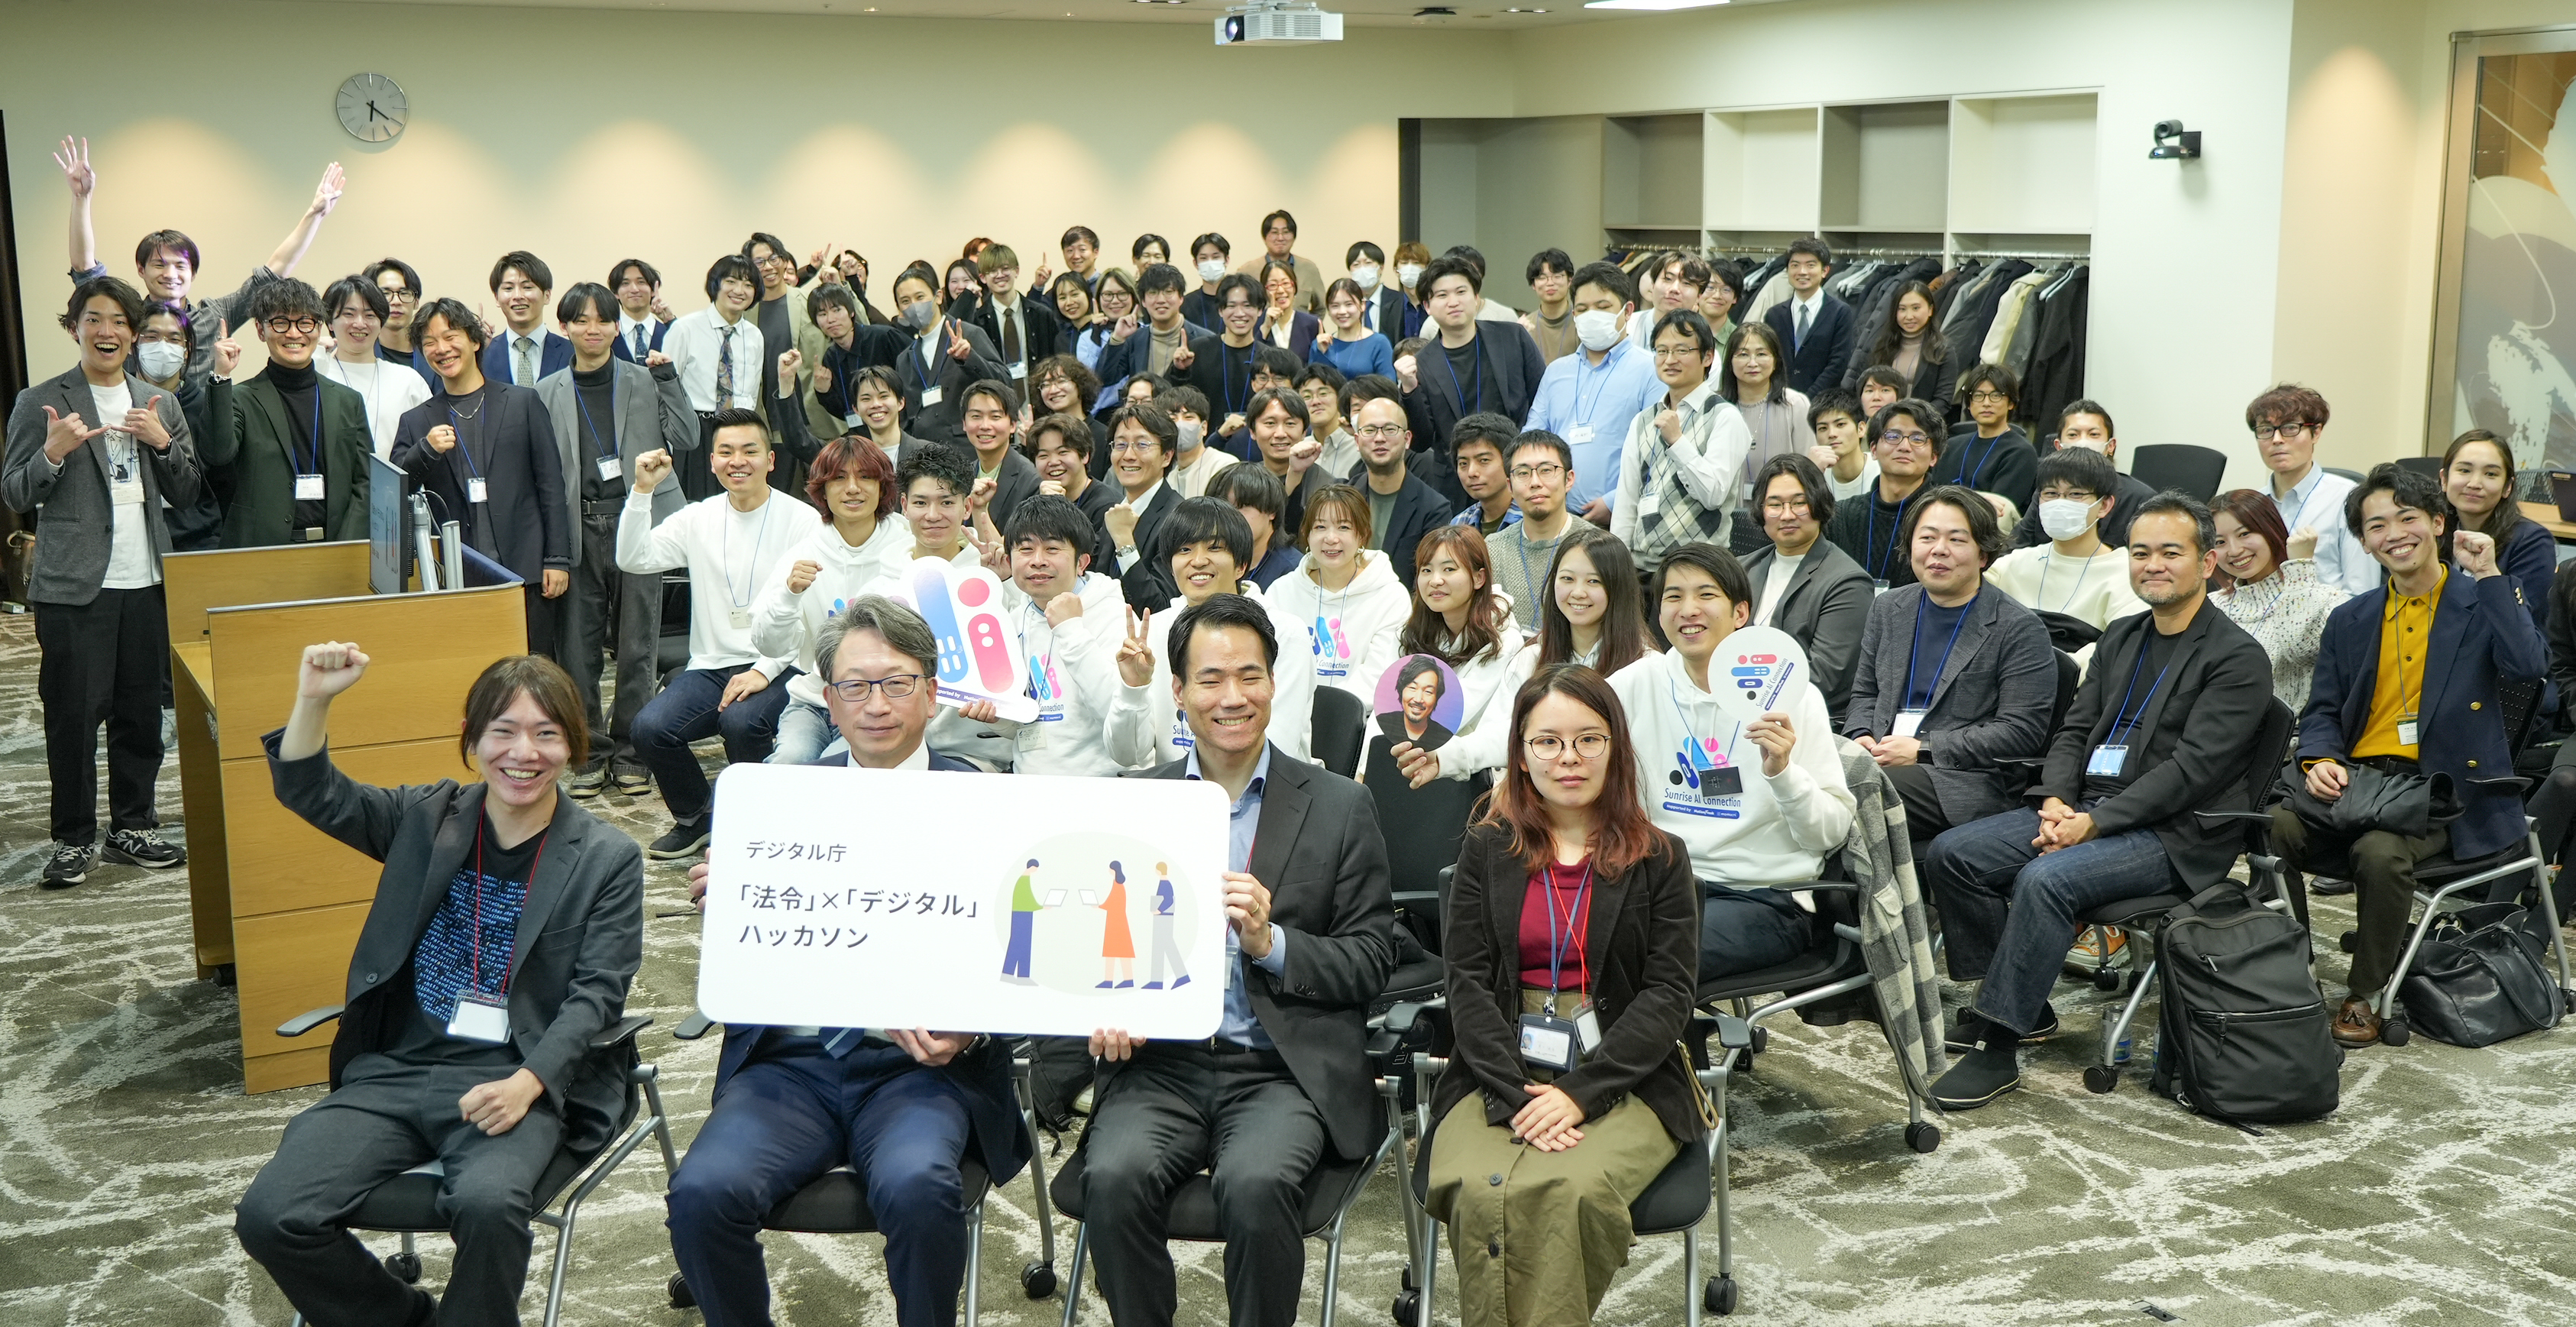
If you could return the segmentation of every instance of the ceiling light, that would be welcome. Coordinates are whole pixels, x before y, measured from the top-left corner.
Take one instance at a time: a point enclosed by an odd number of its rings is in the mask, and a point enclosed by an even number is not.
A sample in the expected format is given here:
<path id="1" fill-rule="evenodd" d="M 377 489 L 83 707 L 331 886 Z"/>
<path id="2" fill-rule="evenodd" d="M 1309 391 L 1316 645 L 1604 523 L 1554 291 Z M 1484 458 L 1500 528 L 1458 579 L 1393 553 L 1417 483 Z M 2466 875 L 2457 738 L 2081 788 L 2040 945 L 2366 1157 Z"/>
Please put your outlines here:
<path id="1" fill-rule="evenodd" d="M 1585 0 L 1585 7 L 1591 9 L 1651 11 L 1666 11 L 1706 7 L 1728 3 L 1730 0 Z"/>

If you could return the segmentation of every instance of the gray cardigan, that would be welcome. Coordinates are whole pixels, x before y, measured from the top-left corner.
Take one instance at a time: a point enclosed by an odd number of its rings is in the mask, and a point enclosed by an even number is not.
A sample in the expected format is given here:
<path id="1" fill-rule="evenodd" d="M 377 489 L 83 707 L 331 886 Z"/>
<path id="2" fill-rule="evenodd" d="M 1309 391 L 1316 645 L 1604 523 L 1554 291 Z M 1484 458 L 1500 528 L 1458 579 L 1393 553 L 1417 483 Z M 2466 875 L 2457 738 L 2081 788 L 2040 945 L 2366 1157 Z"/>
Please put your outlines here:
<path id="1" fill-rule="evenodd" d="M 6 425 L 6 460 L 0 467 L 0 498 L 13 510 L 36 513 L 36 540 L 27 593 L 30 601 L 77 606 L 92 603 L 101 588 L 111 556 L 112 514 L 107 438 L 102 433 L 68 454 L 58 469 L 43 456 L 49 405 L 59 415 L 78 414 L 96 428 L 98 411 L 82 369 L 77 367 L 19 393 Z M 160 500 L 182 508 L 196 501 L 202 480 L 200 459 L 176 394 L 127 373 L 126 385 L 136 406 L 152 401 L 172 440 L 166 451 L 137 442 L 146 501 L 142 504 L 155 571 L 172 547 Z"/>
<path id="2" fill-rule="evenodd" d="M 699 424 L 671 364 L 652 368 L 611 357 L 613 420 L 605 422 L 619 450 L 624 481 L 632 488 L 637 457 L 657 448 L 671 453 L 676 467 L 682 454 L 695 452 L 699 444 Z M 569 367 L 543 377 L 534 387 L 549 417 L 564 472 L 571 566 L 579 566 L 583 552 L 580 505 L 595 453 Z M 653 519 L 657 524 L 677 512 L 686 502 L 678 483 L 659 485 L 653 496 Z"/>
<path id="3" fill-rule="evenodd" d="M 2025 775 L 1997 763 L 2003 759 L 2045 755 L 2056 688 L 2056 653 L 2038 616 L 1998 589 L 1973 600 L 1932 694 L 1930 709 L 1918 732 L 1943 811 L 1954 825 L 2015 808 Z M 1859 668 L 1842 726 L 1846 736 L 1889 736 L 1903 704 L 1917 608 L 1926 591 L 1911 584 L 1878 595 L 1863 630 Z M 1925 643 L 1923 667 L 1941 666 L 1936 650 L 1948 644 Z"/>

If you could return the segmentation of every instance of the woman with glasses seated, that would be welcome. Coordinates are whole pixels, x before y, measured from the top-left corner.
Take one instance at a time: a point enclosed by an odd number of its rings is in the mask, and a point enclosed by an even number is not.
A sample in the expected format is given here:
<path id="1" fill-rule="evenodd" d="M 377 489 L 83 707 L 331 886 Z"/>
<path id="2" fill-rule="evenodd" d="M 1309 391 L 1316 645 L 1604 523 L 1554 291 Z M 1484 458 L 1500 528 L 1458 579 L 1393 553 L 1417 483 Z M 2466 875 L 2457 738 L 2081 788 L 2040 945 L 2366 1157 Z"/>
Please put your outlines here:
<path id="1" fill-rule="evenodd" d="M 1511 710 L 1508 768 L 1462 845 L 1446 914 L 1447 1000 L 1455 1025 L 1455 1050 L 1433 1096 L 1427 1208 L 1451 1229 L 1464 1324 L 1584 1323 L 1596 1309 L 1634 1242 L 1628 1206 L 1684 1146 L 1699 1146 L 1707 1131 L 1695 1082 L 1679 1042 L 1694 1000 L 1699 889 L 1681 841 L 1651 824 L 1641 800 L 1627 714 L 1606 680 L 1587 667 L 1546 668 L 1520 689 Z"/>
<path id="2" fill-rule="evenodd" d="M 2355 480 L 2332 474 L 2315 461 L 2315 452 L 2331 413 L 2326 400 L 2312 388 L 2282 383 L 2257 396 L 2246 408 L 2245 418 L 2263 464 L 2272 471 L 2269 492 L 2292 542 L 2313 540 L 2318 579 L 2352 594 L 2367 593 L 2381 585 L 2382 568 L 2350 530 L 2344 504 L 2356 487 Z"/>

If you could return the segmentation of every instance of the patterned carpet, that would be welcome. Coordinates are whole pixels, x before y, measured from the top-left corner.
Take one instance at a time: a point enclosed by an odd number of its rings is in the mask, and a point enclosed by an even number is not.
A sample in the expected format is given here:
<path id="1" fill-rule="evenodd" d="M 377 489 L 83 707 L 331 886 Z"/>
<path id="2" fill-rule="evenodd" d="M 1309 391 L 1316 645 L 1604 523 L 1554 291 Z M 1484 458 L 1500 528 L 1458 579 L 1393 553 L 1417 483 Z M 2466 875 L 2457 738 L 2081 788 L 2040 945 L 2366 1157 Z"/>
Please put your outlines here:
<path id="1" fill-rule="evenodd" d="M 2029 1090 L 1945 1123 L 1946 1142 L 1930 1157 L 1905 1150 L 1896 1078 L 1873 1028 L 1777 1025 L 1770 1053 L 1734 1095 L 1738 1319 L 1779 1324 L 2114 1324 L 2158 1321 L 2147 1306 L 2188 1324 L 2566 1324 L 2576 1312 L 2576 1029 L 2468 1052 L 2425 1041 L 2355 1054 L 2346 1066 L 2338 1116 L 2253 1137 L 2188 1115 L 2144 1091 L 2141 1071 L 2107 1097 L 2086 1093 L 2075 1069 L 2096 1047 L 2098 995 L 2069 984 L 2057 998 L 2070 1034 L 2026 1055 Z M 230 991 L 191 979 L 184 874 L 103 867 L 79 890 L 39 892 L 46 800 L 28 618 L 0 618 L 0 1035 L 0 1324 L 284 1324 L 290 1310 L 231 1238 L 231 1206 L 293 1113 L 320 1097 L 320 1088 L 243 1096 Z M 685 1327 L 699 1316 L 667 1307 L 659 1164 L 647 1148 L 583 1209 L 564 1321 Z M 780 1321 L 801 1327 L 894 1322 L 875 1239 L 774 1235 L 768 1239 Z M 654 920 L 629 1008 L 661 1020 L 645 1037 L 684 1147 L 705 1109 L 717 1043 L 679 1043 L 667 1035 L 693 1003 L 694 925 Z M 1373 1183 L 1352 1221 L 1338 1310 L 1351 1325 L 1384 1323 L 1403 1259 L 1391 1175 Z M 1062 1300 L 1028 1303 L 1015 1277 L 1038 1243 L 1025 1177 L 988 1204 L 983 1321 L 1025 1327 L 1056 1321 Z M 1608 1324 L 1675 1324 L 1683 1317 L 1680 1240 L 1643 1240 L 1599 1315 Z M 1179 1245 L 1183 1323 L 1223 1322 L 1220 1250 Z M 645 840 L 667 825 L 657 802 L 607 797 L 592 805 Z M 686 906 L 680 874 L 656 869 L 647 881 L 653 911 Z M 1312 1244 L 1301 1322 L 1318 1321 L 1321 1246 Z M 180 837 L 175 759 L 164 766 L 163 811 Z M 2319 926 L 2329 936 L 2351 924 L 2340 900 L 2321 900 Z M 445 1276 L 446 1244 L 421 1244 L 431 1286 Z M 541 1269 L 523 1305 L 532 1322 L 543 1306 Z M 1108 1321 L 1087 1294 L 1084 1321 Z"/>

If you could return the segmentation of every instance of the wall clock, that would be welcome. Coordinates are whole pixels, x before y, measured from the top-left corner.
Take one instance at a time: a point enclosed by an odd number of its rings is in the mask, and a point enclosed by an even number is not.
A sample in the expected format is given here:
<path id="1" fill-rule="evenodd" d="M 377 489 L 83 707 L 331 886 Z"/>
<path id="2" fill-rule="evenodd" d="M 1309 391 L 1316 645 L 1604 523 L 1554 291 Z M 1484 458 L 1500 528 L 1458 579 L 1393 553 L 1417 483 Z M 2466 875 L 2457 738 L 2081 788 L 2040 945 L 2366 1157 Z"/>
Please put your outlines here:
<path id="1" fill-rule="evenodd" d="M 365 142 L 380 143 L 392 140 L 403 131 L 408 115 L 407 98 L 402 89 L 386 76 L 372 72 L 353 74 L 340 85 L 336 98 L 336 110 L 340 124 L 353 136 Z"/>

